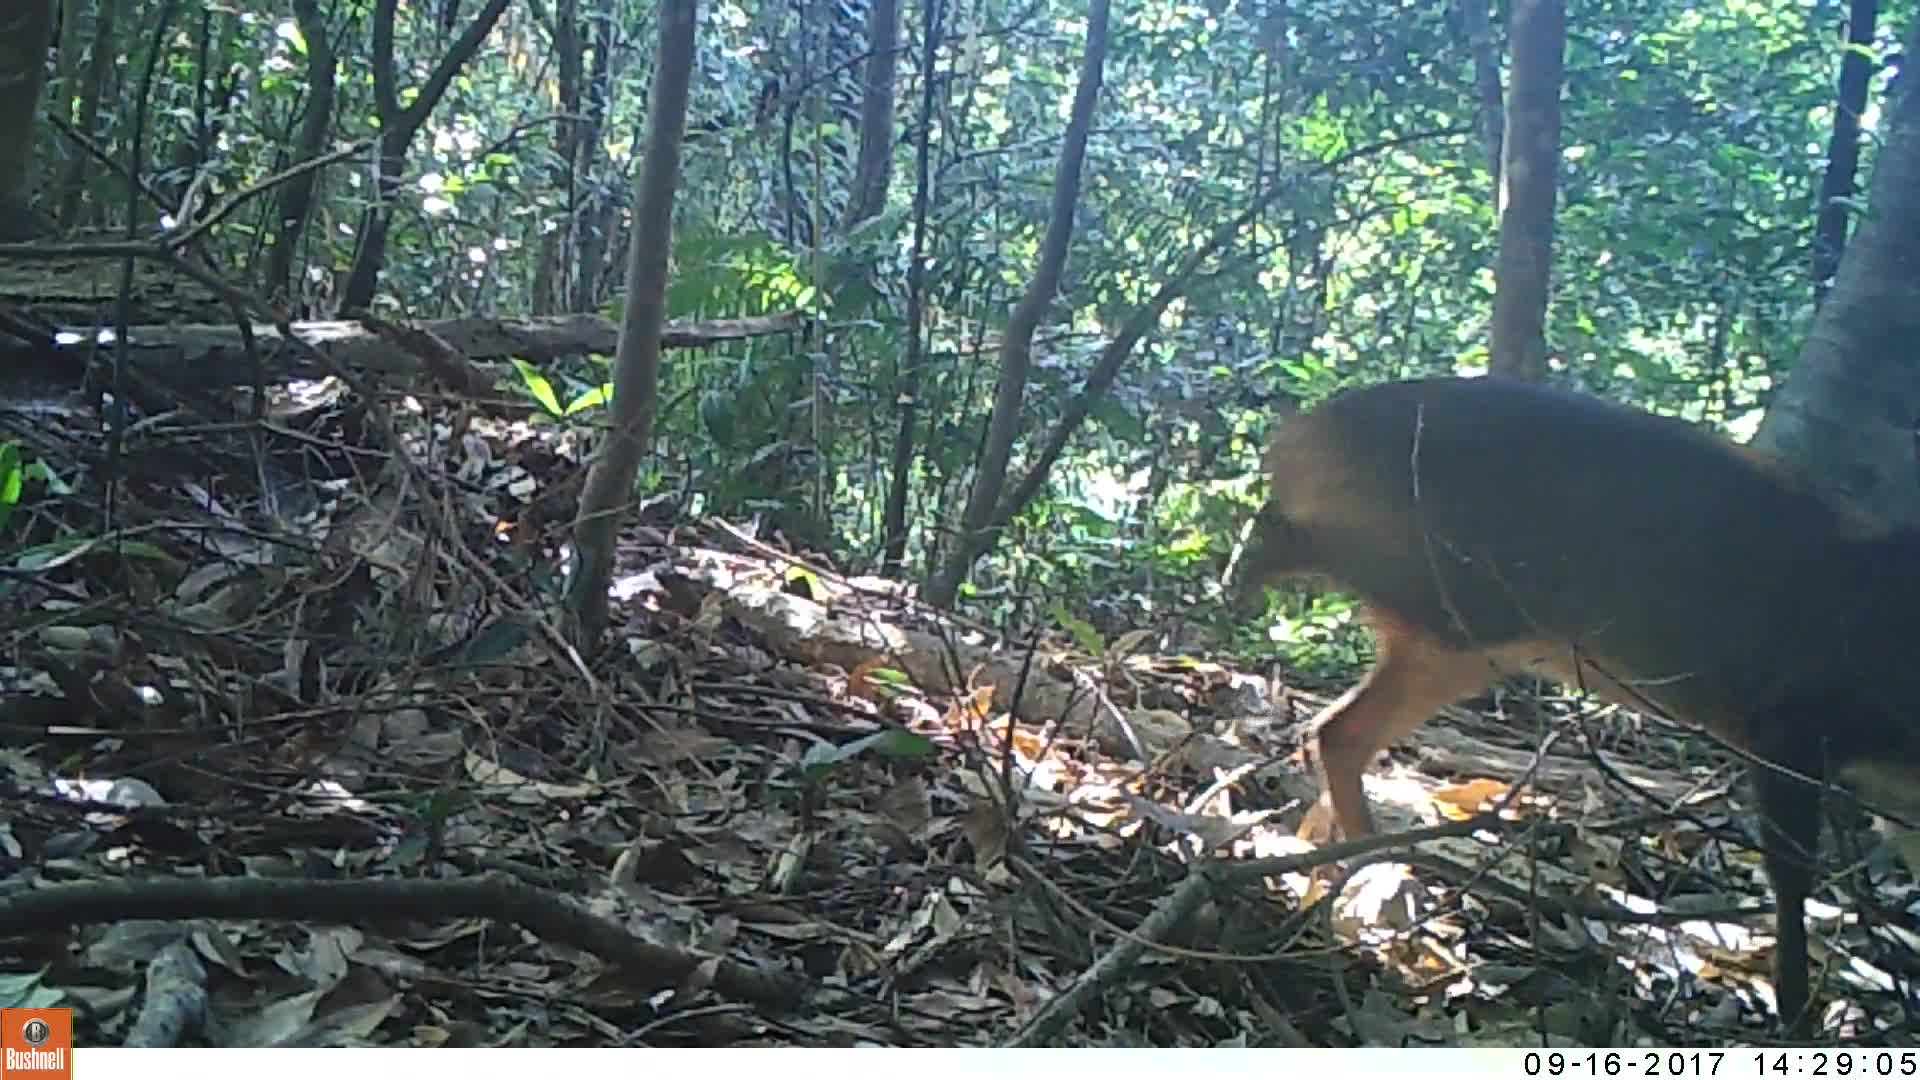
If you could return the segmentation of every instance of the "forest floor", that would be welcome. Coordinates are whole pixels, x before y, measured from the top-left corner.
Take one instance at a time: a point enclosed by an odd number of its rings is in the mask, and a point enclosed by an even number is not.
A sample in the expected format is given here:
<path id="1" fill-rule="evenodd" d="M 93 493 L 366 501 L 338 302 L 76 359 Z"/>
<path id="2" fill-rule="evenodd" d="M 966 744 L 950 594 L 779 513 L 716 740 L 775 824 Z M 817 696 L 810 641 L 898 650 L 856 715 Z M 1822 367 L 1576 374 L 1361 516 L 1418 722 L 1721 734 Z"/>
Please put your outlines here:
<path id="1" fill-rule="evenodd" d="M 1449 834 L 1334 865 L 1292 831 L 1314 789 L 1294 751 L 1321 694 L 1202 657 L 1154 654 L 1152 627 L 1110 643 L 1041 633 L 1019 641 L 925 608 L 898 582 L 848 577 L 720 521 L 689 521 L 672 495 L 647 501 L 624 532 L 609 648 L 588 660 L 571 653 L 555 621 L 556 551 L 579 475 L 563 432 L 542 423 L 425 406 L 364 409 L 321 393 L 283 401 L 255 435 L 158 416 L 134 426 L 116 458 L 91 415 L 51 399 L 0 415 L 0 436 L 64 482 L 32 482 L 8 529 L 25 539 L 0 585 L 9 645 L 0 733 L 0 971 L 0 1004 L 73 1004 L 80 1045 L 165 1042 L 207 1045 L 1710 1045 L 1764 1041 L 1771 917 L 1733 759 L 1694 735 L 1572 698 L 1515 693 L 1442 715 L 1368 778 L 1382 827 Z M 1894 975 L 1913 935 L 1860 914 L 1860 867 L 1827 881 L 1811 914 L 1827 976 L 1827 1039 L 1902 1040 Z M 1874 910 L 1905 908 L 1912 886 L 1872 862 Z M 119 540 L 105 543 L 104 480 L 114 469 Z"/>

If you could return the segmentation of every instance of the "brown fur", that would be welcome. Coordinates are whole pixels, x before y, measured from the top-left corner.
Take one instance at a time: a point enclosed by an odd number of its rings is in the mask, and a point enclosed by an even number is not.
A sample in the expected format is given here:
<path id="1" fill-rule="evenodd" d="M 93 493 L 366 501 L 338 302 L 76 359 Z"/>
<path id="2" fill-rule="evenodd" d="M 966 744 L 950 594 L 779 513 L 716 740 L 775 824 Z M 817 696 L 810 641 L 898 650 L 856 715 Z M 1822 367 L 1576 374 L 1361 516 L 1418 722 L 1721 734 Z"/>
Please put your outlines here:
<path id="1" fill-rule="evenodd" d="M 1635 708 L 1653 707 L 1807 777 L 1859 782 L 1868 801 L 1920 824 L 1920 730 L 1908 718 L 1920 690 L 1920 535 L 1882 523 L 1821 492 L 1779 462 L 1684 424 L 1574 393 L 1492 379 L 1442 379 L 1387 383 L 1338 395 L 1313 412 L 1280 423 L 1267 458 L 1271 491 L 1245 551 L 1236 587 L 1245 595 L 1283 579 L 1316 578 L 1352 593 L 1368 606 L 1379 655 L 1370 674 L 1316 719 L 1312 746 L 1323 784 L 1323 807 L 1349 837 L 1372 831 L 1360 775 L 1386 746 L 1411 734 L 1438 709 L 1518 672 L 1543 674 Z M 1804 912 L 1819 824 L 1816 789 L 1776 769 L 1754 769 L 1767 864 L 1777 899 L 1776 995 L 1784 1018 L 1799 1031 L 1810 1019 Z"/>

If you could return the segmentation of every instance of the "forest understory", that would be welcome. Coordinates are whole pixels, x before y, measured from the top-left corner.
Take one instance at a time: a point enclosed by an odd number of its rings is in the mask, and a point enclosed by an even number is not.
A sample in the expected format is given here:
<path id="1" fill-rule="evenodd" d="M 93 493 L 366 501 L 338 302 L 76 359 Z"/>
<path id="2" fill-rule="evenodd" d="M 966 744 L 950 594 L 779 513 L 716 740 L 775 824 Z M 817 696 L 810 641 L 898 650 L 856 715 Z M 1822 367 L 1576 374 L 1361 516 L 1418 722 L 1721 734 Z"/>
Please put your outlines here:
<path id="1" fill-rule="evenodd" d="M 921 605 L 902 582 L 840 575 L 818 557 L 754 536 L 750 524 L 683 519 L 671 494 L 648 501 L 621 535 L 612 633 L 604 655 L 579 657 L 546 613 L 559 577 L 557 530 L 536 527 L 538 493 L 567 490 L 576 465 L 554 450 L 555 430 L 446 396 L 358 399 L 320 387 L 277 403 L 260 442 L 160 415 L 129 430 L 116 458 L 96 417 L 55 395 L 13 404 L 0 420 L 59 476 L 93 476 L 120 461 L 122 540 L 69 550 L 7 580 L 4 603 L 26 662 L 5 672 L 7 892 L 0 901 L 6 967 L 63 987 L 77 1004 L 80 1041 L 148 1045 L 201 1014 L 212 1045 L 1711 1045 L 1760 1041 L 1768 997 L 1766 891 L 1729 756 L 1679 729 L 1559 697 L 1517 693 L 1448 712 L 1368 782 L 1386 832 L 1439 833 L 1412 855 L 1378 838 L 1338 865 L 1291 831 L 1315 785 L 1297 756 L 1302 727 L 1331 687 L 1151 650 L 1154 632 L 1004 635 Z M 1880 901 L 1859 915 L 1816 904 L 1833 1035 L 1902 1042 L 1893 972 L 1912 960 L 1905 917 L 1840 875 L 1830 890 Z M 97 502 L 35 485 L 18 506 L 32 536 L 97 531 Z"/>

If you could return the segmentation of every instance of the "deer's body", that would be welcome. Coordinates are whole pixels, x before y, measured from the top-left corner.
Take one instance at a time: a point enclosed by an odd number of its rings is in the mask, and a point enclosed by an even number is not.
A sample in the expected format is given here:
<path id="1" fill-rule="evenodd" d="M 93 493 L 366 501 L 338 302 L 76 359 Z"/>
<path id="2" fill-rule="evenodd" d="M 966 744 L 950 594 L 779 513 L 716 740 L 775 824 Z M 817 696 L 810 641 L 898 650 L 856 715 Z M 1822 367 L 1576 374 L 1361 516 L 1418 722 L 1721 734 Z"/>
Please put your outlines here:
<path id="1" fill-rule="evenodd" d="M 1574 393 L 1494 379 L 1441 378 L 1383 384 L 1338 395 L 1311 413 L 1281 422 L 1268 455 L 1270 493 L 1242 559 L 1241 591 L 1290 578 L 1315 578 L 1356 595 L 1367 607 L 1377 646 L 1374 669 L 1316 720 L 1313 748 L 1332 820 L 1350 837 L 1372 830 L 1360 776 L 1378 753 L 1445 707 L 1512 673 L 1536 672 L 1635 708 L 1659 710 L 1805 776 L 1848 784 L 1870 803 L 1905 817 L 1920 799 L 1920 534 L 1884 524 L 1817 490 L 1783 465 L 1685 424 Z M 1804 915 L 1819 827 L 1818 789 L 1776 769 L 1754 769 L 1767 866 L 1777 897 L 1776 995 L 1784 1019 L 1803 1024 L 1809 995 Z"/>

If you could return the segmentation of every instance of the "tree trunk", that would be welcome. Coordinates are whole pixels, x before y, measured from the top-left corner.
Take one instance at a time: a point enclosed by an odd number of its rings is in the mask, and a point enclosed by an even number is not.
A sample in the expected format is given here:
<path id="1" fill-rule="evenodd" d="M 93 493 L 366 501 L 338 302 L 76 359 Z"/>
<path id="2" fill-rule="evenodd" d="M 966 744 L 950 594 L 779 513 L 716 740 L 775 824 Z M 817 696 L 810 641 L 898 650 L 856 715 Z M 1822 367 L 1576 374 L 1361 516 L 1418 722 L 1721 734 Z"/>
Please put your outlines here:
<path id="1" fill-rule="evenodd" d="M 884 210 L 891 182 L 894 129 L 895 80 L 898 66 L 899 12 L 898 0 L 870 0 L 866 36 L 869 50 L 863 75 L 858 149 L 848 197 L 837 232 L 843 238 L 853 233 L 860 225 L 878 216 Z M 829 296 L 837 296 L 869 270 L 870 262 L 864 255 L 865 245 L 842 244 L 826 278 Z"/>
<path id="2" fill-rule="evenodd" d="M 891 174 L 893 139 L 894 84 L 898 63 L 899 12 L 897 0 L 871 0 L 868 23 L 868 45 L 870 50 L 864 74 L 860 138 L 855 174 L 842 227 L 844 234 L 884 210 Z"/>
<path id="3" fill-rule="evenodd" d="M 1041 492 L 1052 469 L 1076 433 L 1108 393 L 1133 352 L 1134 346 L 1160 324 L 1169 306 L 1188 293 L 1205 268 L 1259 220 L 1269 204 L 1281 195 L 1292 195 L 1326 175 L 1335 175 L 1355 162 L 1387 150 L 1395 140 L 1357 149 L 1320 165 L 1314 172 L 1269 185 L 1237 217 L 1218 226 L 1209 237 L 1184 257 L 1178 270 L 1168 276 L 1152 296 L 1129 313 L 1093 364 L 1082 385 L 1061 407 L 1058 419 L 1044 437 L 1033 441 L 1028 470 L 1015 487 L 993 509 L 985 533 L 988 537 L 1007 524 Z M 1295 258 L 1311 264 L 1320 290 L 1333 273 L 1332 256 L 1315 257 L 1310 249 Z"/>
<path id="4" fill-rule="evenodd" d="M 61 95 L 70 102 L 77 98 L 76 87 L 80 55 L 82 50 L 81 27 L 81 0 L 60 0 L 56 47 L 57 51 L 53 76 Z M 70 116 L 62 115 L 60 119 L 69 120 Z"/>
<path id="5" fill-rule="evenodd" d="M 944 11 L 944 0 L 925 0 L 917 135 L 915 139 L 915 183 L 913 195 L 911 252 L 908 270 L 906 356 L 895 384 L 899 413 L 892 453 L 889 487 L 883 513 L 883 573 L 898 578 L 903 567 L 907 540 L 906 513 L 914 456 L 914 431 L 918 415 L 924 357 L 924 328 L 926 301 L 927 218 L 931 199 L 930 134 L 934 122 L 935 68 Z"/>
<path id="6" fill-rule="evenodd" d="M 939 607 L 950 607 L 973 563 L 993 545 L 991 526 L 1020 424 L 1034 332 L 1055 297 L 1068 252 L 1087 141 L 1103 75 L 1109 16 L 1109 0 L 1091 0 L 1087 42 L 1071 116 L 1056 172 L 1048 228 L 1033 279 L 1010 315 L 1001 350 L 1000 377 L 984 450 L 962 519 L 960 535 L 946 562 L 930 579 L 926 598 Z"/>
<path id="7" fill-rule="evenodd" d="M 1877 23 L 1878 0 L 1851 0 L 1848 30 L 1840 67 L 1834 121 L 1828 149 L 1828 163 L 1816 205 L 1817 218 L 1813 242 L 1812 273 L 1816 304 L 1823 303 L 1845 247 L 1859 156 L 1860 116 L 1864 109 L 1874 62 L 1861 51 L 1872 47 Z"/>
<path id="8" fill-rule="evenodd" d="M 1867 213 L 1844 252 L 1833 286 L 1789 377 L 1774 399 L 1755 437 L 1756 446 L 1797 462 L 1821 481 L 1893 517 L 1920 524 L 1920 475 L 1915 466 L 1915 433 L 1920 421 L 1920 78 L 1911 69 L 1900 77 L 1896 99 L 1890 103 L 1891 130 L 1877 158 Z M 1920 56 L 1920 20 L 1913 21 L 1906 44 L 1906 57 Z"/>
<path id="9" fill-rule="evenodd" d="M 324 153 L 327 134 L 331 130 L 337 78 L 337 65 L 327 27 L 316 0 L 293 0 L 293 10 L 307 47 L 308 92 L 306 106 L 292 163 L 310 161 Z M 268 289 L 293 300 L 303 293 L 291 280 L 296 251 L 311 212 L 312 196 L 318 181 L 319 170 L 308 170 L 289 178 L 281 189 L 275 246 L 270 254 L 266 281 Z M 305 312 L 308 317 L 324 317 L 332 312 Z"/>
<path id="10" fill-rule="evenodd" d="M 607 283 L 616 276 L 607 272 L 610 237 L 617 218 L 619 188 L 613 182 L 616 176 L 624 178 L 624 173 L 601 159 L 602 141 L 613 80 L 612 59 L 616 50 L 617 6 L 615 0 L 606 0 L 593 18 L 592 65 L 583 90 L 585 121 L 576 141 L 571 166 L 574 176 L 591 178 L 571 225 L 576 245 L 570 310 L 581 313 L 594 311 L 609 290 Z M 604 182 L 591 179 L 603 173 L 609 178 Z"/>
<path id="11" fill-rule="evenodd" d="M 590 468 L 581 495 L 575 530 L 576 562 L 568 589 L 569 627 L 574 644 L 584 655 L 594 651 L 606 626 L 616 533 L 644 454 L 651 442 L 657 405 L 657 386 L 675 191 L 677 186 L 695 41 L 696 0 L 661 0 L 659 41 L 649 103 L 647 144 L 635 195 L 635 226 L 627 277 L 628 292 L 616 362 L 610 428 Z"/>
<path id="12" fill-rule="evenodd" d="M 1463 27 L 1473 62 L 1475 86 L 1479 99 L 1479 117 L 1490 171 L 1497 193 L 1502 173 L 1503 135 L 1506 121 L 1501 88 L 1498 54 L 1493 43 L 1487 0 L 1461 0 L 1460 9 Z"/>
<path id="13" fill-rule="evenodd" d="M 1512 71 L 1498 189 L 1500 224 L 1489 368 L 1498 375 L 1539 382 L 1546 374 L 1545 318 L 1548 305 L 1559 148 L 1560 107 L 1565 31 L 1564 0 L 1514 0 L 1510 25 Z"/>
<path id="14" fill-rule="evenodd" d="M 533 315 L 541 315 L 559 312 L 570 294 L 565 272 L 565 262 L 575 249 L 574 241 L 581 204 L 579 183 L 573 165 L 583 122 L 579 116 L 581 97 L 583 38 L 579 31 L 579 0 L 557 0 L 552 16 L 551 37 L 561 117 L 555 125 L 552 163 L 549 170 L 549 183 L 553 190 L 566 194 L 559 226 L 543 228 L 537 248 L 531 299 Z"/>
<path id="15" fill-rule="evenodd" d="M 77 129 L 90 139 L 100 139 L 99 124 L 102 101 L 117 50 L 116 37 L 116 20 L 123 0 L 100 0 L 84 89 L 78 110 Z M 76 150 L 70 156 L 59 185 L 60 199 L 57 215 L 58 227 L 63 233 L 79 225 L 86 176 L 92 158 Z"/>
<path id="16" fill-rule="evenodd" d="M 452 83 L 460 68 L 478 51 L 511 0 L 489 0 L 432 71 L 409 106 L 400 108 L 395 43 L 396 0 L 378 0 L 374 11 L 372 72 L 375 106 L 382 133 L 376 160 L 376 197 L 363 216 L 354 257 L 342 299 L 343 309 L 368 309 L 373 302 L 398 195 L 400 191 L 410 143 Z"/>
<path id="17" fill-rule="evenodd" d="M 51 222 L 40 219 L 31 209 L 34 186 L 33 159 L 54 24 L 54 0 L 15 0 L 12 11 L 0 15 L 0 241 L 25 241 L 49 230 Z"/>

